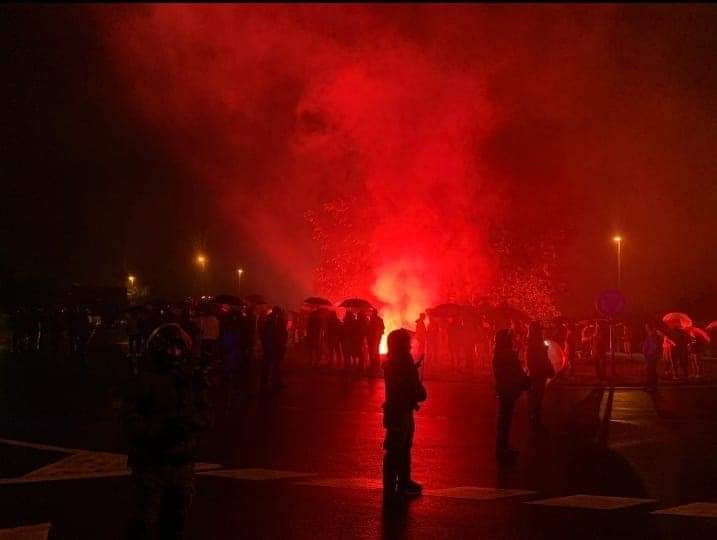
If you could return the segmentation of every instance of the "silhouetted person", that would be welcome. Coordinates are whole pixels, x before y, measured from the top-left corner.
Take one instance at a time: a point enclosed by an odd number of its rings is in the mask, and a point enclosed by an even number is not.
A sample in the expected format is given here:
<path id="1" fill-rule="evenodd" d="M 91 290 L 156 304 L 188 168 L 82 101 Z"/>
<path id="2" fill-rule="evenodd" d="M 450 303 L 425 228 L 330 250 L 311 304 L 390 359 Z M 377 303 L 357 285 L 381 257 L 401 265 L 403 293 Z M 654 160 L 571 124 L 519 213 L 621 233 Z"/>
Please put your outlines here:
<path id="1" fill-rule="evenodd" d="M 385 451 L 383 465 L 383 490 L 385 502 L 393 502 L 405 495 L 420 495 L 423 487 L 411 478 L 411 450 L 415 428 L 413 413 L 427 397 L 426 391 L 419 378 L 417 367 L 411 355 L 411 337 L 409 332 L 403 329 L 391 331 L 388 337 L 388 351 L 387 360 L 383 363 L 386 398 L 383 408 L 383 425 L 386 430 L 384 445 Z"/>
<path id="2" fill-rule="evenodd" d="M 704 353 L 706 349 L 705 343 L 700 339 L 694 336 L 689 342 L 688 352 L 689 350 L 689 369 L 692 373 L 693 377 L 697 378 L 701 377 L 701 367 L 700 365 L 701 357 Z"/>
<path id="3" fill-rule="evenodd" d="M 320 364 L 322 351 L 321 343 L 322 339 L 322 320 L 319 308 L 315 309 L 308 315 L 307 324 L 307 342 L 309 350 L 310 362 L 310 366 L 319 366 Z"/>
<path id="4" fill-rule="evenodd" d="M 344 359 L 345 369 L 348 370 L 358 362 L 358 358 L 356 354 L 356 344 L 357 340 L 356 335 L 359 331 L 358 324 L 355 314 L 351 311 L 347 311 L 344 318 L 342 330 L 342 347 Z"/>
<path id="5" fill-rule="evenodd" d="M 575 324 L 572 323 L 568 325 L 565 339 L 567 363 L 567 370 L 572 378 L 575 374 L 575 366 L 577 355 L 578 340 L 579 340 L 578 332 Z"/>
<path id="6" fill-rule="evenodd" d="M 142 349 L 142 337 L 140 327 L 140 321 L 137 313 L 133 312 L 129 312 L 127 315 L 126 331 L 127 330 L 129 354 L 132 355 L 139 355 Z"/>
<path id="7" fill-rule="evenodd" d="M 547 379 L 555 375 L 554 370 L 548 356 L 548 347 L 544 341 L 542 328 L 539 321 L 532 321 L 529 327 L 527 339 L 527 364 L 530 381 L 529 400 L 528 405 L 530 426 L 535 430 L 542 430 L 542 405 Z"/>
<path id="8" fill-rule="evenodd" d="M 646 336 L 642 344 L 642 350 L 646 363 L 646 390 L 651 391 L 656 390 L 658 380 L 657 365 L 661 355 L 662 349 L 662 340 L 653 325 L 645 324 Z"/>
<path id="9" fill-rule="evenodd" d="M 176 323 L 159 327 L 147 344 L 145 368 L 134 381 L 123 403 L 122 417 L 124 428 L 129 444 L 128 464 L 132 472 L 135 509 L 133 538 L 150 538 L 177 539 L 181 538 L 194 491 L 194 465 L 197 434 L 211 423 L 210 409 L 206 394 L 207 384 L 204 376 L 190 361 L 189 352 L 191 348 L 190 339 Z"/>
<path id="10" fill-rule="evenodd" d="M 601 321 L 596 324 L 592 339 L 591 348 L 592 357 L 595 365 L 596 373 L 599 381 L 605 381 L 607 378 L 607 356 L 609 349 L 610 342 L 609 333 L 609 328 L 607 324 Z"/>
<path id="11" fill-rule="evenodd" d="M 495 345 L 492 364 L 498 400 L 498 415 L 496 441 L 496 458 L 502 462 L 510 462 L 517 456 L 518 452 L 510 448 L 509 443 L 511 424 L 515 403 L 522 392 L 528 388 L 529 380 L 521 365 L 518 354 L 514 349 L 512 332 L 506 328 L 496 332 Z"/>
<path id="12" fill-rule="evenodd" d="M 200 314 L 199 322 L 201 345 L 201 352 L 203 360 L 207 365 L 215 359 L 217 348 L 218 339 L 220 335 L 220 322 L 215 314 L 208 312 Z"/>
<path id="13" fill-rule="evenodd" d="M 222 337 L 224 384 L 225 397 L 227 407 L 231 406 L 234 395 L 237 391 L 238 373 L 241 362 L 241 346 L 242 316 L 240 312 L 233 310 L 228 313 L 223 322 Z"/>
<path id="14" fill-rule="evenodd" d="M 371 369 L 374 370 L 378 368 L 380 363 L 380 351 L 379 351 L 381 339 L 384 333 L 385 329 L 384 321 L 378 314 L 376 310 L 373 310 L 369 320 L 368 341 L 368 349 Z"/>
<path id="15" fill-rule="evenodd" d="M 342 324 L 335 311 L 331 311 L 328 317 L 326 331 L 326 340 L 328 352 L 328 360 L 329 366 L 333 367 L 335 361 L 337 366 L 341 366 L 342 356 L 341 346 L 342 330 Z"/>
<path id="16" fill-rule="evenodd" d="M 261 387 L 265 388 L 271 376 L 271 384 L 274 390 L 278 390 L 284 386 L 281 380 L 280 368 L 286 352 L 288 336 L 286 325 L 286 321 L 283 311 L 279 306 L 275 306 L 264 322 L 261 338 L 262 342 L 263 358 L 261 373 Z"/>
<path id="17" fill-rule="evenodd" d="M 675 368 L 679 370 L 684 378 L 688 378 L 689 374 L 688 370 L 689 352 L 689 339 L 688 335 L 684 330 L 678 329 L 673 332 L 672 339 L 675 344 L 672 351 L 672 357 Z"/>
<path id="18" fill-rule="evenodd" d="M 428 332 L 427 327 L 425 322 L 426 314 L 421 312 L 416 322 L 415 338 L 417 343 L 417 349 L 416 354 L 419 358 L 427 353 L 426 344 L 427 346 L 427 336 Z"/>
<path id="19" fill-rule="evenodd" d="M 368 315 L 362 312 L 358 315 L 353 338 L 354 355 L 358 360 L 358 370 L 362 373 L 365 369 L 365 365 L 364 344 L 367 344 L 371 335 L 371 324 Z"/>

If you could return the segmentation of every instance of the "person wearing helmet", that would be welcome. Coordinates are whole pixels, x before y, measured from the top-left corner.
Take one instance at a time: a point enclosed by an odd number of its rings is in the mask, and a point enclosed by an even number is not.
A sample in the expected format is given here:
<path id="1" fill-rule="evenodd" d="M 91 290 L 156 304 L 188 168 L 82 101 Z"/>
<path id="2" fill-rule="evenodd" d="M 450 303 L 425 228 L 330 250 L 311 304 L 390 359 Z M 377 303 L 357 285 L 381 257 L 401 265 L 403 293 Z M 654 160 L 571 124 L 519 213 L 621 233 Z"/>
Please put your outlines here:
<path id="1" fill-rule="evenodd" d="M 411 450 L 415 428 L 413 411 L 419 409 L 419 403 L 425 401 L 427 397 L 426 391 L 418 376 L 418 369 L 411 355 L 411 335 L 407 330 L 401 329 L 392 331 L 387 338 L 388 351 L 387 360 L 383 363 L 386 399 L 383 405 L 383 425 L 386 430 L 386 435 L 384 443 L 383 478 L 384 502 L 394 502 L 407 495 L 420 495 L 423 487 L 411 478 Z"/>
<path id="2" fill-rule="evenodd" d="M 191 338 L 176 324 L 171 323 L 159 326 L 149 337 L 146 348 L 146 360 L 124 399 L 121 415 L 125 434 L 129 442 L 128 465 L 132 472 L 133 493 L 136 510 L 133 522 L 133 538 L 181 538 L 194 490 L 194 468 L 197 434 L 211 424 L 211 414 L 206 392 L 208 385 L 204 376 L 191 362 Z"/>

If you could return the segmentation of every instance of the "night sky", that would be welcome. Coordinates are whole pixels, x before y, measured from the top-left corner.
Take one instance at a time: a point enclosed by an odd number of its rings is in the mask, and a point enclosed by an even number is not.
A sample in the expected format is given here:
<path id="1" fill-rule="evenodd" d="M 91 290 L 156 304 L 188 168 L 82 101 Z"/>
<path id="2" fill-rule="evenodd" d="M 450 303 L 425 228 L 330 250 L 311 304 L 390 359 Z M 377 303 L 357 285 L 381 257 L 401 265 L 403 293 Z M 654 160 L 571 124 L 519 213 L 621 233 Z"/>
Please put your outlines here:
<path id="1" fill-rule="evenodd" d="M 589 312 L 595 292 L 615 285 L 615 231 L 624 234 L 623 287 L 630 303 L 652 310 L 687 308 L 706 312 L 717 303 L 715 282 L 717 206 L 717 8 L 713 6 L 345 6 L 31 6 L 0 7 L 0 68 L 3 74 L 2 201 L 0 277 L 49 280 L 62 284 L 121 285 L 130 271 L 160 294 L 191 292 L 197 272 L 192 260 L 199 248 L 208 253 L 210 281 L 215 292 L 233 292 L 236 267 L 245 268 L 242 292 L 262 292 L 291 305 L 317 289 L 317 268 L 338 280 L 354 270 L 368 277 L 352 294 L 380 296 L 380 281 L 400 267 L 416 284 L 427 303 L 442 299 L 463 279 L 485 287 L 499 274 L 488 231 L 497 226 L 555 243 L 560 280 L 555 302 L 569 315 Z M 340 247 L 313 238 L 308 212 L 320 212 L 338 201 L 354 201 L 359 229 L 346 235 L 371 248 L 371 259 L 349 264 Z M 351 268 L 330 266 L 338 258 Z"/>

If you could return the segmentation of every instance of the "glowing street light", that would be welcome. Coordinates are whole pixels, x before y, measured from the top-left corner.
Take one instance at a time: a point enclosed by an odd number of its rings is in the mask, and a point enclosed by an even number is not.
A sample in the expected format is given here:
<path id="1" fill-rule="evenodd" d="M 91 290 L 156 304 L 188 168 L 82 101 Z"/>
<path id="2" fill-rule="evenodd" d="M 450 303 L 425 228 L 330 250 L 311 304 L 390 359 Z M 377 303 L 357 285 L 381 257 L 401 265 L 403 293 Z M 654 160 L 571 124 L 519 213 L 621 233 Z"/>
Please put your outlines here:
<path id="1" fill-rule="evenodd" d="M 238 288 L 237 290 L 238 292 L 241 284 L 241 280 L 243 273 L 243 269 L 239 268 L 236 270 L 238 281 Z"/>
<path id="2" fill-rule="evenodd" d="M 127 278 L 130 284 L 130 286 L 134 286 L 135 280 L 136 279 L 134 275 L 129 275 Z"/>
<path id="3" fill-rule="evenodd" d="M 623 238 L 619 235 L 614 235 L 613 240 L 617 246 L 617 288 L 620 289 L 621 287 L 621 247 Z"/>
<path id="4" fill-rule="evenodd" d="M 203 270 L 205 266 L 207 261 L 205 256 L 201 254 L 200 254 L 196 257 L 196 261 L 199 266 L 200 266 Z"/>

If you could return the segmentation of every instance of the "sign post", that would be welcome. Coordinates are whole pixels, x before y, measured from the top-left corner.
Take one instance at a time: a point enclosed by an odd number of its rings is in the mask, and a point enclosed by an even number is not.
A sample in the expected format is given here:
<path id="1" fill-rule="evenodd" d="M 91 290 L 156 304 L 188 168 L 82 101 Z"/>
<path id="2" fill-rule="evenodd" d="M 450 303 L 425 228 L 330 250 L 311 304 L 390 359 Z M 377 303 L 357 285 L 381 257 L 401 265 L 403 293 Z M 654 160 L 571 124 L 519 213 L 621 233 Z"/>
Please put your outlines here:
<path id="1" fill-rule="evenodd" d="M 614 317 L 623 312 L 627 301 L 621 291 L 613 289 L 602 292 L 596 299 L 596 307 L 599 313 L 609 319 L 611 369 L 613 380 L 616 375 L 614 334 Z"/>

